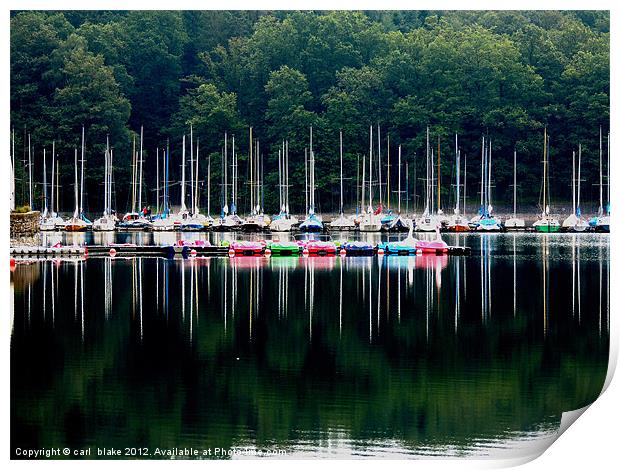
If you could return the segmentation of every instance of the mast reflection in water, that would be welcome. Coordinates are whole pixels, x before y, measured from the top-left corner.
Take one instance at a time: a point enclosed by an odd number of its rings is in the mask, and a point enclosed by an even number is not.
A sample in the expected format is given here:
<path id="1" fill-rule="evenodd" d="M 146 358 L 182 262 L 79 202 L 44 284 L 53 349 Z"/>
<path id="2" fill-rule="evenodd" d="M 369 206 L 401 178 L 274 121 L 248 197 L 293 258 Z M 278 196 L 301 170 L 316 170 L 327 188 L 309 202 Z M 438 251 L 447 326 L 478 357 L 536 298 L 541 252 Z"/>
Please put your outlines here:
<path id="1" fill-rule="evenodd" d="M 283 450 L 299 456 L 489 455 L 549 436 L 557 429 L 563 411 L 584 407 L 598 397 L 607 371 L 609 312 L 609 246 L 605 235 L 500 235 L 459 235 L 458 243 L 473 247 L 470 257 L 422 256 L 417 257 L 323 258 L 99 259 L 84 261 L 48 261 L 18 266 L 11 277 L 15 296 L 11 351 L 11 448 L 72 447 L 246 447 Z"/>

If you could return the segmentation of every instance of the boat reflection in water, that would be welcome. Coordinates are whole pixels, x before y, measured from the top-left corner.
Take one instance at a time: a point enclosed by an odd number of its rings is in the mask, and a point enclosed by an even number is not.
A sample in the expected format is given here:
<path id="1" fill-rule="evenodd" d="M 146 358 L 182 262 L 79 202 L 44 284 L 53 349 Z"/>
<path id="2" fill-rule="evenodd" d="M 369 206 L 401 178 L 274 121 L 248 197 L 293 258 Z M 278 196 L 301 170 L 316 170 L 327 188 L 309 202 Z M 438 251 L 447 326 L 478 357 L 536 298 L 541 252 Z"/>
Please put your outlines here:
<path id="1" fill-rule="evenodd" d="M 471 256 L 351 257 L 258 257 L 166 259 L 160 258 L 93 258 L 86 261 L 44 261 L 16 266 L 11 278 L 15 294 L 11 346 L 11 448 L 68 447 L 172 447 L 280 449 L 297 456 L 506 456 L 556 434 L 562 412 L 590 404 L 600 393 L 607 369 L 609 337 L 609 248 L 607 235 L 465 234 L 448 241 L 473 247 Z"/>

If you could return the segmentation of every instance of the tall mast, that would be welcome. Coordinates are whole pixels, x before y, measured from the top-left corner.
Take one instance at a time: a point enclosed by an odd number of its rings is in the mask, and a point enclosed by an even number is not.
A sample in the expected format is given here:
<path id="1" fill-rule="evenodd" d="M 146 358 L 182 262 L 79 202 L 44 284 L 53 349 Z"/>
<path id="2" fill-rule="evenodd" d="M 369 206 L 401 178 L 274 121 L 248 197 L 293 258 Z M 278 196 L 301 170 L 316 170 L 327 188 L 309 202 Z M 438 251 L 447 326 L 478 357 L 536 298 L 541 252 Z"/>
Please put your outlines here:
<path id="1" fill-rule="evenodd" d="M 10 198 L 10 209 L 11 211 L 15 209 L 15 176 L 14 172 L 15 166 L 15 156 L 14 141 L 15 143 L 14 134 L 14 128 L 12 128 L 12 136 L 11 143 L 12 141 L 11 150 L 11 182 L 10 193 L 11 191 Z M 53 211 L 53 206 L 52 209 Z"/>
<path id="2" fill-rule="evenodd" d="M 362 160 L 362 174 L 361 195 L 361 205 L 362 213 L 365 213 L 366 209 L 365 208 L 365 195 L 366 173 L 366 157 L 364 156 Z"/>
<path id="3" fill-rule="evenodd" d="M 405 165 L 406 173 L 405 183 L 406 189 L 406 210 L 408 216 L 409 214 L 409 179 L 408 160 Z M 415 201 L 415 173 L 416 175 L 415 161 L 414 163 L 414 203 Z M 417 208 L 417 205 L 415 206 L 414 207 L 414 212 Z M 415 152 L 414 154 L 414 160 L 415 158 Z"/>
<path id="4" fill-rule="evenodd" d="M 252 213 L 254 209 L 254 204 L 253 181 L 253 148 L 254 144 L 252 134 L 252 127 L 250 127 L 249 132 L 249 173 L 250 173 L 249 177 L 250 199 L 250 213 Z"/>
<path id="5" fill-rule="evenodd" d="M 544 135 L 543 158 L 543 213 L 547 215 L 546 194 L 547 164 L 547 139 L 546 126 L 544 129 Z"/>
<path id="6" fill-rule="evenodd" d="M 310 125 L 310 151 L 309 155 L 310 159 L 310 211 L 313 215 L 315 211 L 315 201 L 314 186 L 315 182 L 314 167 L 313 141 L 313 129 Z"/>
<path id="7" fill-rule="evenodd" d="M 580 198 L 581 176 L 581 143 L 579 143 L 578 152 L 578 161 L 577 184 L 577 195 L 576 210 L 576 214 L 579 218 L 581 216 L 580 203 Z"/>
<path id="8" fill-rule="evenodd" d="M 608 216 L 611 211 L 611 202 L 610 193 L 611 187 L 610 182 L 609 161 L 610 163 L 609 152 L 609 132 L 607 132 L 607 212 Z"/>
<path id="9" fill-rule="evenodd" d="M 380 126 L 378 122 L 378 133 L 377 137 L 378 143 L 378 176 L 379 198 L 379 202 L 381 206 L 383 201 L 382 196 L 382 185 L 381 158 L 381 137 Z"/>
<path id="10" fill-rule="evenodd" d="M 610 132 L 608 132 L 607 139 L 607 189 L 608 187 L 607 196 L 607 208 L 606 208 L 608 215 L 610 212 Z"/>
<path id="11" fill-rule="evenodd" d="M 30 134 L 28 134 L 28 164 L 29 186 L 29 202 L 30 210 L 33 210 L 33 203 L 32 180 L 32 168 L 31 147 Z"/>
<path id="12" fill-rule="evenodd" d="M 400 216 L 401 210 L 401 145 L 399 145 L 398 156 L 398 212 Z M 388 146 L 388 156 L 389 154 L 389 144 Z M 388 164 L 388 168 L 389 170 L 389 166 Z M 389 176 L 389 172 L 388 170 L 388 174 Z M 388 138 L 389 140 L 389 135 Z M 388 193 L 389 195 L 389 190 Z M 389 201 L 388 204 L 389 206 Z"/>
<path id="13" fill-rule="evenodd" d="M 109 145 L 109 137 L 110 136 L 106 135 L 106 143 L 105 166 L 104 191 L 104 215 L 111 215 L 111 157 Z"/>
<path id="14" fill-rule="evenodd" d="M 185 156 L 186 158 L 185 151 L 185 135 L 183 135 L 182 148 L 182 163 L 181 167 L 182 169 L 181 192 L 181 204 L 180 211 L 187 211 L 185 200 Z"/>
<path id="15" fill-rule="evenodd" d="M 513 218 L 516 218 L 516 199 L 517 195 L 516 170 L 516 157 L 517 153 L 516 152 L 516 148 L 514 149 L 513 160 L 513 213 Z"/>
<path id="16" fill-rule="evenodd" d="M 284 160 L 285 174 L 285 212 L 288 216 L 289 214 L 289 197 L 288 174 L 288 140 L 286 140 L 285 145 L 285 156 Z"/>
<path id="17" fill-rule="evenodd" d="M 191 207 L 191 212 L 194 216 L 196 208 L 195 198 L 194 175 L 194 158 L 193 135 L 193 126 L 194 125 L 190 124 L 190 185 Z"/>
<path id="18" fill-rule="evenodd" d="M 231 210 L 231 214 L 236 214 L 237 209 L 238 189 L 238 165 L 236 149 L 235 144 L 235 137 L 233 133 L 232 140 L 232 189 Z"/>
<path id="19" fill-rule="evenodd" d="M 430 137 L 429 128 L 427 125 L 426 136 L 426 184 L 425 213 L 427 216 L 430 212 L 430 186 L 431 182 L 430 175 Z"/>
<path id="20" fill-rule="evenodd" d="M 437 209 L 439 213 L 441 210 L 441 177 L 440 154 L 441 156 L 440 147 L 441 143 L 440 140 L 440 136 L 438 136 L 438 152 L 437 175 Z"/>
<path id="21" fill-rule="evenodd" d="M 431 149 L 430 160 L 430 179 L 429 183 L 430 187 L 430 193 L 429 197 L 430 201 L 430 209 L 432 214 L 436 213 L 434 205 L 435 200 L 434 197 L 434 183 L 435 179 L 434 172 L 434 151 L 435 150 Z"/>
<path id="22" fill-rule="evenodd" d="M 156 151 L 156 212 L 159 216 L 160 208 L 159 204 L 160 202 L 160 190 L 159 185 L 160 187 L 159 170 L 159 149 L 157 146 Z"/>
<path id="23" fill-rule="evenodd" d="M 195 192 L 194 199 L 195 203 L 194 210 L 194 215 L 199 214 L 199 192 L 198 188 L 199 178 L 199 138 L 197 138 L 196 153 L 196 157 L 195 180 Z"/>
<path id="24" fill-rule="evenodd" d="M 372 207 L 372 157 L 373 151 L 372 153 L 373 147 L 373 129 L 371 124 L 370 129 L 370 137 L 369 160 L 369 203 L 368 210 L 369 214 L 373 212 Z"/>
<path id="25" fill-rule="evenodd" d="M 599 129 L 599 182 L 600 180 L 599 187 L 599 215 L 603 215 L 603 182 L 602 159 L 602 125 Z"/>
<path id="26" fill-rule="evenodd" d="M 485 166 L 485 153 L 486 155 L 485 138 L 483 134 L 482 139 L 481 165 L 481 176 L 480 183 L 481 181 L 480 200 L 480 204 L 482 215 L 484 215 L 485 211 L 484 205 L 485 203 L 484 192 L 485 194 L 485 181 L 486 177 Z"/>
<path id="27" fill-rule="evenodd" d="M 387 207 L 390 208 L 390 174 L 391 170 L 390 161 L 390 139 L 389 134 L 388 132 L 387 139 Z"/>
<path id="28" fill-rule="evenodd" d="M 210 201 L 211 197 L 210 192 L 210 182 L 211 170 L 210 172 L 211 164 L 211 158 L 210 153 L 208 157 L 207 184 L 207 216 L 211 217 L 210 216 Z M 234 145 L 233 147 L 233 157 L 234 155 Z M 234 175 L 234 171 L 233 169 L 233 173 Z M 234 161 L 234 156 L 233 159 Z"/>
<path id="29" fill-rule="evenodd" d="M 465 153 L 464 158 L 464 174 L 463 193 L 463 215 L 467 214 L 466 213 L 466 171 L 467 167 L 466 162 L 467 164 L 467 158 Z"/>
<path id="30" fill-rule="evenodd" d="M 132 154 L 132 176 L 131 191 L 132 197 L 131 212 L 136 212 L 136 161 L 135 138 L 135 133 L 133 137 Z"/>
<path id="31" fill-rule="evenodd" d="M 142 208 L 142 190 L 143 168 L 143 126 L 141 126 L 140 141 L 139 165 L 139 175 L 138 198 L 138 209 L 141 210 Z"/>
<path id="32" fill-rule="evenodd" d="M 490 215 L 492 211 L 491 192 L 491 186 L 492 152 L 492 141 L 493 140 L 489 139 L 488 162 L 488 179 L 487 202 L 487 209 Z"/>
<path id="33" fill-rule="evenodd" d="M 79 217 L 79 198 L 78 194 L 79 189 L 78 180 L 78 165 L 77 148 L 74 148 L 74 161 L 75 159 L 74 165 L 75 183 L 74 188 L 75 204 L 75 208 L 73 218 L 76 219 Z"/>
<path id="34" fill-rule="evenodd" d="M 83 216 L 84 210 L 83 202 L 84 192 L 84 171 L 85 147 L 84 126 L 82 126 L 82 136 L 81 159 L 81 165 L 80 188 L 80 216 Z"/>
<path id="35" fill-rule="evenodd" d="M 573 149 L 572 156 L 572 210 L 572 214 L 576 214 L 576 209 L 575 178 L 575 152 Z"/>
<path id="36" fill-rule="evenodd" d="M 340 151 L 340 212 L 341 216 L 342 216 L 344 212 L 343 205 L 343 148 L 342 135 L 342 131 L 341 129 L 339 133 L 340 141 L 339 149 Z"/>
<path id="37" fill-rule="evenodd" d="M 284 162 L 284 166 L 285 170 L 284 172 L 286 176 L 283 181 L 286 181 L 285 191 L 286 195 L 286 213 L 288 214 L 291 209 L 290 206 L 288 188 L 288 139 L 286 142 L 286 148 Z"/>
<path id="38" fill-rule="evenodd" d="M 47 187 L 46 166 L 46 150 L 44 147 L 43 152 L 43 179 L 44 197 L 44 201 L 43 218 L 47 217 L 48 213 L 47 194 Z"/>
<path id="39" fill-rule="evenodd" d="M 308 183 L 309 185 L 308 176 L 308 161 L 307 148 L 304 148 L 304 159 L 305 181 L 305 198 L 306 214 L 309 214 L 309 206 L 308 202 L 309 194 L 309 188 Z"/>
<path id="40" fill-rule="evenodd" d="M 455 136 L 455 143 L 456 165 L 456 203 L 455 214 L 458 216 L 460 213 L 460 154 L 458 146 L 458 133 Z"/>
<path id="41" fill-rule="evenodd" d="M 279 148 L 278 151 L 278 178 L 279 200 L 279 209 L 281 213 L 284 209 L 283 196 L 283 179 L 282 160 L 282 156 L 283 148 Z M 285 145 L 282 141 L 282 147 Z"/>
<path id="42" fill-rule="evenodd" d="M 52 215 L 55 215 L 55 195 L 54 191 L 55 171 L 55 141 L 54 139 L 52 146 L 52 160 L 51 183 L 51 205 L 50 203 L 51 211 Z"/>
<path id="43" fill-rule="evenodd" d="M 164 212 L 167 217 L 170 209 L 169 198 L 169 190 L 168 186 L 169 180 L 169 158 L 170 154 L 169 145 L 169 138 L 167 141 L 165 156 L 165 167 L 164 174 L 165 172 L 164 187 Z"/>

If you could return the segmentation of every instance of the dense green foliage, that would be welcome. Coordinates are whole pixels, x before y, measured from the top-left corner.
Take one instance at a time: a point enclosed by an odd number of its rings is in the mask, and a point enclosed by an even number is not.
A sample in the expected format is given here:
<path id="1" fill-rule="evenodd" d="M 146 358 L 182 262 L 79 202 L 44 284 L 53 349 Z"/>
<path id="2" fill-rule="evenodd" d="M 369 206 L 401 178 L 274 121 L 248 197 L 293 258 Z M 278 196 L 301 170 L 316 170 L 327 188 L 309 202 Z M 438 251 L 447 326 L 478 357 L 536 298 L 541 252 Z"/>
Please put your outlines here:
<path id="1" fill-rule="evenodd" d="M 106 133 L 115 149 L 116 204 L 120 212 L 127 208 L 132 136 L 144 125 L 146 157 L 145 166 L 148 200 L 155 205 L 155 149 L 171 142 L 171 179 L 176 180 L 180 167 L 182 135 L 192 122 L 202 156 L 212 155 L 212 207 L 219 206 L 220 157 L 224 131 L 235 134 L 240 156 L 240 178 L 245 182 L 250 125 L 264 155 L 267 211 L 277 211 L 277 151 L 283 139 L 290 139 L 291 202 L 295 211 L 303 210 L 304 149 L 308 144 L 308 127 L 314 125 L 319 207 L 330 211 L 338 205 L 338 130 L 343 129 L 347 185 L 346 204 L 355 205 L 358 156 L 368 152 L 369 125 L 382 124 L 383 183 L 386 179 L 387 134 L 392 157 L 400 143 L 409 166 L 409 193 L 420 197 L 423 184 L 426 125 L 430 126 L 433 148 L 441 141 L 442 200 L 450 201 L 453 183 L 454 134 L 458 132 L 461 151 L 468 155 L 468 187 L 474 189 L 479 175 L 480 138 L 484 132 L 493 139 L 493 171 L 496 205 L 511 202 L 512 150 L 517 148 L 521 197 L 524 202 L 537 203 L 540 184 L 543 128 L 547 126 L 551 138 L 551 193 L 554 203 L 567 201 L 570 195 L 571 153 L 581 141 L 583 146 L 582 193 L 587 202 L 598 197 L 598 126 L 607 132 L 609 117 L 609 12 L 528 12 L 298 12 L 158 11 L 75 12 L 19 12 L 11 17 L 11 121 L 16 130 L 16 149 L 23 148 L 24 135 L 29 132 L 35 149 L 35 180 L 42 181 L 42 148 L 55 139 L 61 162 L 63 208 L 72 206 L 73 147 L 78 145 L 82 124 L 86 126 L 88 210 L 101 211 L 102 167 Z M 240 184 L 242 210 L 247 209 L 247 185 Z M 28 194 L 17 182 L 18 204 Z M 178 186 L 172 189 L 173 204 L 178 204 Z M 475 205 L 475 189 L 468 191 L 471 206 Z M 392 159 L 391 179 L 396 182 L 397 170 Z M 201 163 L 201 180 L 205 180 L 207 164 Z M 23 171 L 18 167 L 16 176 L 23 182 Z"/>

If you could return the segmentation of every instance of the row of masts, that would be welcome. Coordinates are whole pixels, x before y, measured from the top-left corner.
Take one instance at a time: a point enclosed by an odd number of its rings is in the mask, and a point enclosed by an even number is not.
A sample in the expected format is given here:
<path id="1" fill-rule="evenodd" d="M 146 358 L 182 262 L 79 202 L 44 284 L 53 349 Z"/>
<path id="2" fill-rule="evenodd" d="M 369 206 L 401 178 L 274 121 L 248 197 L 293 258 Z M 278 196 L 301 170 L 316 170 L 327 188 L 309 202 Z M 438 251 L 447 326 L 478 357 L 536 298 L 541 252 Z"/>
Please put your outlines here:
<path id="1" fill-rule="evenodd" d="M 377 184 L 373 177 L 373 167 L 378 169 L 379 205 L 383 204 L 381 152 L 381 127 L 377 125 L 377 159 L 374 161 L 373 126 L 370 127 L 370 141 L 368 159 L 368 179 L 366 179 L 366 156 L 362 163 L 361 204 L 362 212 L 373 213 L 373 187 Z M 262 213 L 264 204 L 264 167 L 258 140 L 254 141 L 250 127 L 249 166 L 250 209 L 252 214 Z M 194 146 L 193 127 L 190 126 L 190 189 L 191 211 L 186 207 L 186 189 L 185 170 L 186 162 L 185 139 L 183 135 L 183 150 L 181 188 L 181 210 L 199 214 L 199 142 Z M 51 171 L 51 191 L 48 195 L 47 166 L 47 149 L 43 149 L 43 217 L 54 216 L 59 213 L 59 172 L 54 140 L 52 144 Z M 427 156 L 425 213 L 441 213 L 441 177 L 435 175 L 435 150 L 430 148 L 430 132 L 427 127 L 426 152 Z M 488 216 L 492 211 L 491 197 L 492 151 L 492 140 L 482 136 L 480 203 L 482 214 Z M 234 135 L 232 139 L 232 199 L 229 211 L 228 198 L 228 136 L 225 132 L 223 155 L 223 214 L 236 214 L 238 191 L 238 166 Z M 143 130 L 141 126 L 139 147 L 136 151 L 136 138 L 133 139 L 132 169 L 131 211 L 135 213 L 143 206 Z M 290 212 L 289 191 L 289 142 L 284 140 L 278 150 L 279 206 L 281 212 L 286 213 Z M 82 139 L 79 159 L 75 148 L 75 182 L 74 191 L 75 201 L 74 218 L 82 218 L 84 214 L 84 188 L 85 156 L 84 129 L 82 127 Z M 316 211 L 315 155 L 313 148 L 313 132 L 310 128 L 310 152 L 306 159 L 306 212 L 313 215 Z M 162 152 L 164 181 L 163 188 L 163 198 L 160 197 L 159 146 L 156 153 L 157 175 L 157 213 L 169 213 L 169 145 Z M 103 215 L 112 215 L 113 153 L 107 137 L 104 158 L 104 200 Z M 549 175 L 549 153 L 550 139 L 545 128 L 543 148 L 543 169 L 542 208 L 543 214 L 550 215 Z M 456 182 L 455 188 L 456 198 L 454 213 L 458 215 L 463 213 L 466 194 L 466 179 L 461 186 L 461 152 L 456 134 L 455 140 Z M 573 150 L 572 201 L 573 214 L 580 211 L 581 187 L 581 144 L 578 145 L 578 164 Z M 603 200 L 603 138 L 601 129 L 599 141 L 599 216 L 609 211 Z M 342 130 L 339 134 L 340 180 L 339 213 L 344 214 L 344 179 Z M 28 133 L 28 152 L 29 204 L 33 206 L 32 171 L 32 157 L 33 149 Z M 398 195 L 397 212 L 401 213 L 402 178 L 401 174 L 402 148 L 398 146 Z M 515 150 L 513 154 L 513 216 L 516 216 L 517 183 L 516 178 L 517 155 Z M 391 205 L 390 176 L 390 148 L 388 135 L 387 205 Z M 437 167 L 441 164 L 441 143 L 438 139 L 437 152 Z M 210 177 L 207 180 L 207 203 L 210 207 Z M 13 170 L 14 166 L 14 130 L 12 136 Z M 610 139 L 607 135 L 607 152 L 609 156 Z M 211 166 L 209 156 L 207 172 L 210 176 Z M 609 181 L 609 165 L 607 165 L 607 180 Z M 369 191 L 366 201 L 366 187 Z"/>

